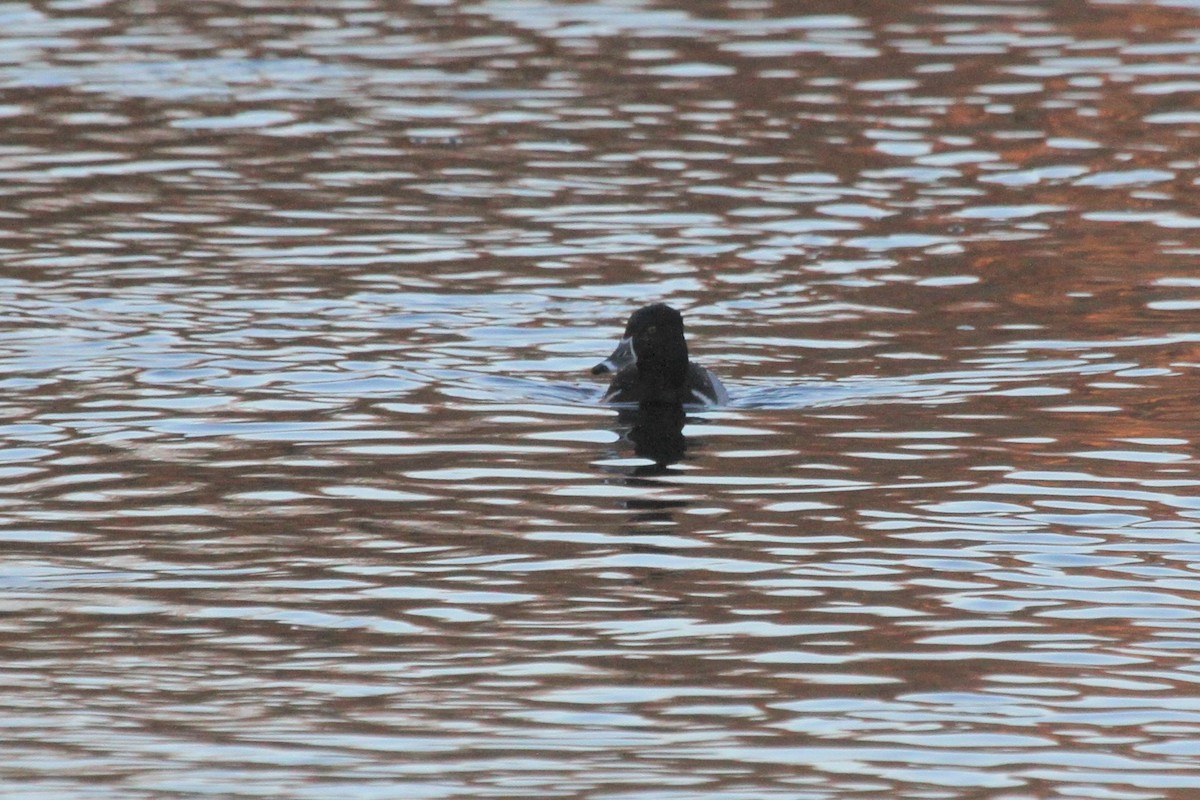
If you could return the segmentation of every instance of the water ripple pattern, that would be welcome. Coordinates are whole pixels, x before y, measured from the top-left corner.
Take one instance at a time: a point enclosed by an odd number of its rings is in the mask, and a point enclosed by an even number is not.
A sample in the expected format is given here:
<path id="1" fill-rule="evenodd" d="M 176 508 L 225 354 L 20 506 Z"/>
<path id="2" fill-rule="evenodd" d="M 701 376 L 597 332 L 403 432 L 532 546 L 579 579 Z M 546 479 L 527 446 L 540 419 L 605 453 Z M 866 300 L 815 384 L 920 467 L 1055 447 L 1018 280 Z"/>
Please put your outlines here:
<path id="1" fill-rule="evenodd" d="M 291 4 L 274 0 L 148 3 L 12 2 L 0 5 L 0 637 L 0 782 L 11 799 L 170 800 L 196 797 L 643 800 L 951 800 L 1184 800 L 1200 793 L 1200 423 L 1200 192 L 1200 11 L 1193 2 L 957 3 L 492 0 Z M 658 300 L 684 311 L 692 357 L 722 376 L 732 402 L 684 412 L 606 408 L 588 368 L 609 353 L 632 309 Z"/>

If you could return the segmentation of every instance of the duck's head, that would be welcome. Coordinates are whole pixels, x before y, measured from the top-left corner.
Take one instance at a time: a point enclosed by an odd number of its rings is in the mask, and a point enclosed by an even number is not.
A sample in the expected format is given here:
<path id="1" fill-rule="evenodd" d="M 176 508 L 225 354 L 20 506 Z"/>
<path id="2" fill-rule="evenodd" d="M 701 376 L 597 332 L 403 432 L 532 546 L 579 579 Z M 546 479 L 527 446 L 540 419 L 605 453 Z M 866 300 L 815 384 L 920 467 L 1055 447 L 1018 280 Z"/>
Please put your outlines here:
<path id="1" fill-rule="evenodd" d="M 614 373 L 635 362 L 644 378 L 654 378 L 670 385 L 682 384 L 686 379 L 688 364 L 688 354 L 681 313 L 665 304 L 659 303 L 641 308 L 630 316 L 623 338 L 609 358 L 592 368 L 592 374 Z"/>

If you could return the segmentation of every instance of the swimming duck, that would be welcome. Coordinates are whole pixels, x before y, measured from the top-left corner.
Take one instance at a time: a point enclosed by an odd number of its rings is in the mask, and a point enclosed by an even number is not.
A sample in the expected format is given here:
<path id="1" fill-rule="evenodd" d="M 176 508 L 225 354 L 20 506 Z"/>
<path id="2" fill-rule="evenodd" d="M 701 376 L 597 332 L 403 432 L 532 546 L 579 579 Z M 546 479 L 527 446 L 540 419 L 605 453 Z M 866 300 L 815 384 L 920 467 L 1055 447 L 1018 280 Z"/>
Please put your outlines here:
<path id="1" fill-rule="evenodd" d="M 592 374 L 615 373 L 604 399 L 608 402 L 648 404 L 719 404 L 727 402 L 728 394 L 719 379 L 708 370 L 689 360 L 681 313 L 665 304 L 659 303 L 640 308 L 631 315 L 620 343 L 609 358 L 592 368 Z"/>

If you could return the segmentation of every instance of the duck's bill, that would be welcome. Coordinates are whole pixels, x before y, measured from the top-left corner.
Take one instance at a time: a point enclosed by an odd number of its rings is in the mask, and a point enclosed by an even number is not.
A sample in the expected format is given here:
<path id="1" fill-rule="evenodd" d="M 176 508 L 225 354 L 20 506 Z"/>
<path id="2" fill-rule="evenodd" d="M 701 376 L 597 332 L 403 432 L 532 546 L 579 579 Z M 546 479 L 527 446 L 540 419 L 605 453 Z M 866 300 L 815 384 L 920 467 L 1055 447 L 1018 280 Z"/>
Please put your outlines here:
<path id="1" fill-rule="evenodd" d="M 606 360 L 594 366 L 590 372 L 594 375 L 598 375 L 611 372 L 616 373 L 626 366 L 637 362 L 631 338 L 626 338 L 621 340 L 617 347 Z"/>

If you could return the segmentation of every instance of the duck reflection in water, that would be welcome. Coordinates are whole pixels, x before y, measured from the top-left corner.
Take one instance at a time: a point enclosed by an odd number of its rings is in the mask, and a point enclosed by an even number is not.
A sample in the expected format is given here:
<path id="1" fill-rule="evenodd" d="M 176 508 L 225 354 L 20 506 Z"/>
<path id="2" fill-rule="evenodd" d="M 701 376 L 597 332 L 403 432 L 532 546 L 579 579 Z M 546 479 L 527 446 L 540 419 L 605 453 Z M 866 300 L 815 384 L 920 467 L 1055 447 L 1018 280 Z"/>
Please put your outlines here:
<path id="1" fill-rule="evenodd" d="M 629 319 L 623 337 L 610 357 L 593 368 L 592 374 L 614 373 L 604 398 L 606 402 L 622 404 L 617 420 L 625 438 L 633 444 L 637 454 L 654 462 L 654 467 L 639 469 L 634 474 L 653 474 L 683 459 L 687 444 L 682 430 L 686 420 L 685 406 L 712 405 L 727 402 L 728 395 L 720 380 L 708 370 L 689 360 L 682 316 L 676 309 L 661 303 L 644 307 L 634 312 Z"/>
<path id="2" fill-rule="evenodd" d="M 687 440 L 683 433 L 687 415 L 680 404 L 649 404 L 633 408 L 623 408 L 618 411 L 617 432 L 632 445 L 637 456 L 653 461 L 652 465 L 643 465 L 633 469 L 633 476 L 648 476 L 663 473 L 668 466 L 684 459 L 687 448 Z"/>

